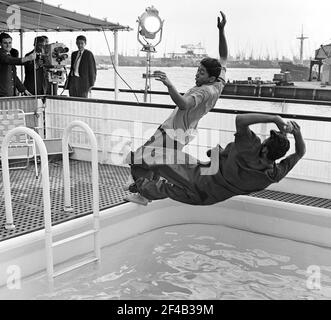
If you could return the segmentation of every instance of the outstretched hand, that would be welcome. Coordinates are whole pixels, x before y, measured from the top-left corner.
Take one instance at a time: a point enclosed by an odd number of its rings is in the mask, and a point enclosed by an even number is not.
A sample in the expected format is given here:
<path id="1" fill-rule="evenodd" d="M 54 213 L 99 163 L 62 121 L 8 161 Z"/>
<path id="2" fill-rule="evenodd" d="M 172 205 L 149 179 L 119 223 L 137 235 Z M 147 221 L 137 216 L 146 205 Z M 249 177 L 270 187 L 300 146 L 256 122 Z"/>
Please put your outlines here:
<path id="1" fill-rule="evenodd" d="M 291 125 L 292 125 L 292 129 L 290 133 L 294 135 L 294 136 L 299 134 L 301 133 L 301 129 L 299 125 L 294 121 L 290 121 Z"/>
<path id="2" fill-rule="evenodd" d="M 154 71 L 155 80 L 160 81 L 166 86 L 169 87 L 171 86 L 171 83 L 166 74 L 167 73 L 165 73 L 161 71 Z"/>
<path id="3" fill-rule="evenodd" d="M 217 22 L 218 20 L 217 25 L 218 29 L 223 30 L 226 24 L 226 18 L 225 14 L 221 11 L 220 10 L 221 17 L 222 15 L 222 21 L 219 16 L 217 19 Z"/>
<path id="4" fill-rule="evenodd" d="M 280 116 L 276 116 L 275 121 L 274 121 L 278 128 L 280 132 L 286 133 L 287 131 L 287 124 Z"/>

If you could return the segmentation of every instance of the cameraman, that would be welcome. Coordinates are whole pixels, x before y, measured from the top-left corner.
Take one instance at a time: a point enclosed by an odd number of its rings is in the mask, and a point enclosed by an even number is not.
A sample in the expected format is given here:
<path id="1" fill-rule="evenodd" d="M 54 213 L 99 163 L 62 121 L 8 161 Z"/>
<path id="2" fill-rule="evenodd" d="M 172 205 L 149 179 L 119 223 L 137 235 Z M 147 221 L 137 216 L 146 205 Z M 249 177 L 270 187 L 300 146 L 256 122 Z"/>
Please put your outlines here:
<path id="1" fill-rule="evenodd" d="M 44 65 L 43 56 L 45 50 L 44 49 L 46 44 L 46 40 L 44 36 L 37 36 L 34 41 L 34 49 L 25 56 L 28 56 L 35 51 L 36 55 L 37 55 L 35 63 L 32 60 L 24 64 L 25 72 L 24 86 L 26 87 L 28 91 L 35 95 L 44 95 L 48 93 L 49 84 L 47 76 L 47 71 Z M 35 82 L 37 87 L 35 89 Z M 36 81 L 35 78 L 35 72 L 36 74 Z"/>

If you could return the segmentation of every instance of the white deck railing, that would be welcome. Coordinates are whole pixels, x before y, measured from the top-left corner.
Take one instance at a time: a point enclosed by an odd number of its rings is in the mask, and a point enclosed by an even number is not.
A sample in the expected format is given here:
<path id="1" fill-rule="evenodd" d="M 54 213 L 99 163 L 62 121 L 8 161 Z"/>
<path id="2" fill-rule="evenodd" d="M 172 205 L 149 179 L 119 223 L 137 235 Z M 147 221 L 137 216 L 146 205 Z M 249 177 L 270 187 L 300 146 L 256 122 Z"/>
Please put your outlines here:
<path id="1" fill-rule="evenodd" d="M 46 110 L 46 124 L 47 136 L 51 138 L 58 138 L 67 124 L 75 119 L 83 120 L 91 127 L 97 138 L 99 151 L 101 155 L 100 159 L 104 163 L 115 163 L 123 142 L 128 139 L 132 140 L 134 149 L 136 149 L 150 137 L 158 126 L 167 118 L 172 111 L 171 109 L 156 108 L 152 106 L 148 108 L 137 106 L 129 102 L 125 105 L 121 104 L 103 102 L 55 100 L 48 99 Z M 307 147 L 307 152 L 305 156 L 294 168 L 287 177 L 331 184 L 331 122 L 296 120 L 301 127 Z M 236 114 L 210 112 L 199 122 L 199 135 L 183 150 L 202 160 L 207 160 L 205 153 L 208 148 L 218 143 L 224 147 L 228 143 L 234 140 Z M 71 143 L 74 147 L 84 149 L 87 145 L 86 139 L 80 131 L 75 131 L 72 137 Z M 269 130 L 276 127 L 271 124 L 254 125 L 253 129 L 262 139 L 269 135 Z M 291 143 L 290 153 L 294 151 L 294 142 L 293 137 L 289 135 Z"/>

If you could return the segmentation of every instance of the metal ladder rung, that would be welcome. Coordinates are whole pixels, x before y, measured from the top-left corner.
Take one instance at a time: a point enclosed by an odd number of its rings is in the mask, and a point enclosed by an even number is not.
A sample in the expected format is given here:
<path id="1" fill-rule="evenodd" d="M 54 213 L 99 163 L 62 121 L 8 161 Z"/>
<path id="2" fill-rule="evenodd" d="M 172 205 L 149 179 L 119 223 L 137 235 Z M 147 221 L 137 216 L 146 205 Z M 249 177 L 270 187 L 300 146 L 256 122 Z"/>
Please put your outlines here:
<path id="1" fill-rule="evenodd" d="M 57 277 L 63 274 L 71 271 L 81 267 L 88 264 L 98 261 L 99 259 L 95 257 L 96 258 L 91 258 L 87 260 L 77 263 L 71 266 L 65 268 L 54 273 L 53 278 Z"/>
<path id="2" fill-rule="evenodd" d="M 62 245 L 63 245 L 72 241 L 73 241 L 86 237 L 95 233 L 97 232 L 94 230 L 90 230 L 85 232 L 84 232 L 73 236 L 53 243 L 52 246 L 52 247 L 56 247 Z"/>

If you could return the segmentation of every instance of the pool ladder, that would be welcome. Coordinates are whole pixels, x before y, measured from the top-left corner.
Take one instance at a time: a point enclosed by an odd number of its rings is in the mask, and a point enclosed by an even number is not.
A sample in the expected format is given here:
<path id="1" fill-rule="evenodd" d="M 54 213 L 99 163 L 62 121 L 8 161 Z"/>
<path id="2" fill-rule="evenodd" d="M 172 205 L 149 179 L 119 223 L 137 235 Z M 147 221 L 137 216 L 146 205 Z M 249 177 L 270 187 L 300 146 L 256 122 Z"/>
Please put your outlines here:
<path id="1" fill-rule="evenodd" d="M 99 234 L 100 230 L 99 211 L 99 194 L 98 171 L 98 161 L 97 140 L 91 128 L 85 123 L 81 121 L 73 121 L 64 130 L 62 141 L 63 166 L 64 182 L 64 211 L 69 213 L 73 211 L 71 200 L 70 183 L 69 155 L 68 144 L 69 135 L 74 127 L 81 127 L 88 135 L 90 140 L 92 152 L 92 179 L 93 199 L 92 197 L 93 205 L 93 229 L 78 234 L 53 243 L 51 235 L 46 237 L 46 241 L 47 261 L 48 266 L 47 270 L 49 280 L 68 272 L 94 262 L 100 261 L 101 256 L 100 247 L 100 239 Z M 53 259 L 53 248 L 60 247 L 71 242 L 91 236 L 92 234 L 94 237 L 94 257 L 86 259 L 80 262 L 54 272 Z"/>
<path id="2" fill-rule="evenodd" d="M 101 255 L 100 250 L 100 240 L 99 233 L 100 229 L 99 214 L 99 195 L 98 172 L 98 161 L 97 140 L 91 128 L 85 123 L 81 121 L 72 121 L 64 131 L 62 143 L 64 181 L 64 212 L 72 212 L 70 188 L 70 180 L 69 157 L 68 143 L 69 135 L 74 127 L 79 127 L 85 131 L 88 135 L 90 140 L 92 152 L 92 177 L 93 199 L 93 229 L 53 243 L 52 234 L 51 208 L 48 157 L 47 150 L 42 138 L 33 130 L 26 127 L 18 127 L 11 130 L 7 133 L 3 140 L 1 151 L 2 172 L 5 201 L 6 220 L 5 229 L 14 231 L 15 227 L 13 219 L 9 169 L 8 149 L 12 136 L 20 134 L 25 134 L 33 138 L 40 152 L 43 195 L 44 220 L 45 228 L 45 240 L 46 260 L 47 276 L 49 281 L 53 281 L 53 278 L 90 263 L 100 260 Z M 94 251 L 95 257 L 85 260 L 68 267 L 54 273 L 53 253 L 53 249 L 77 240 L 87 237 L 94 234 Z"/>

